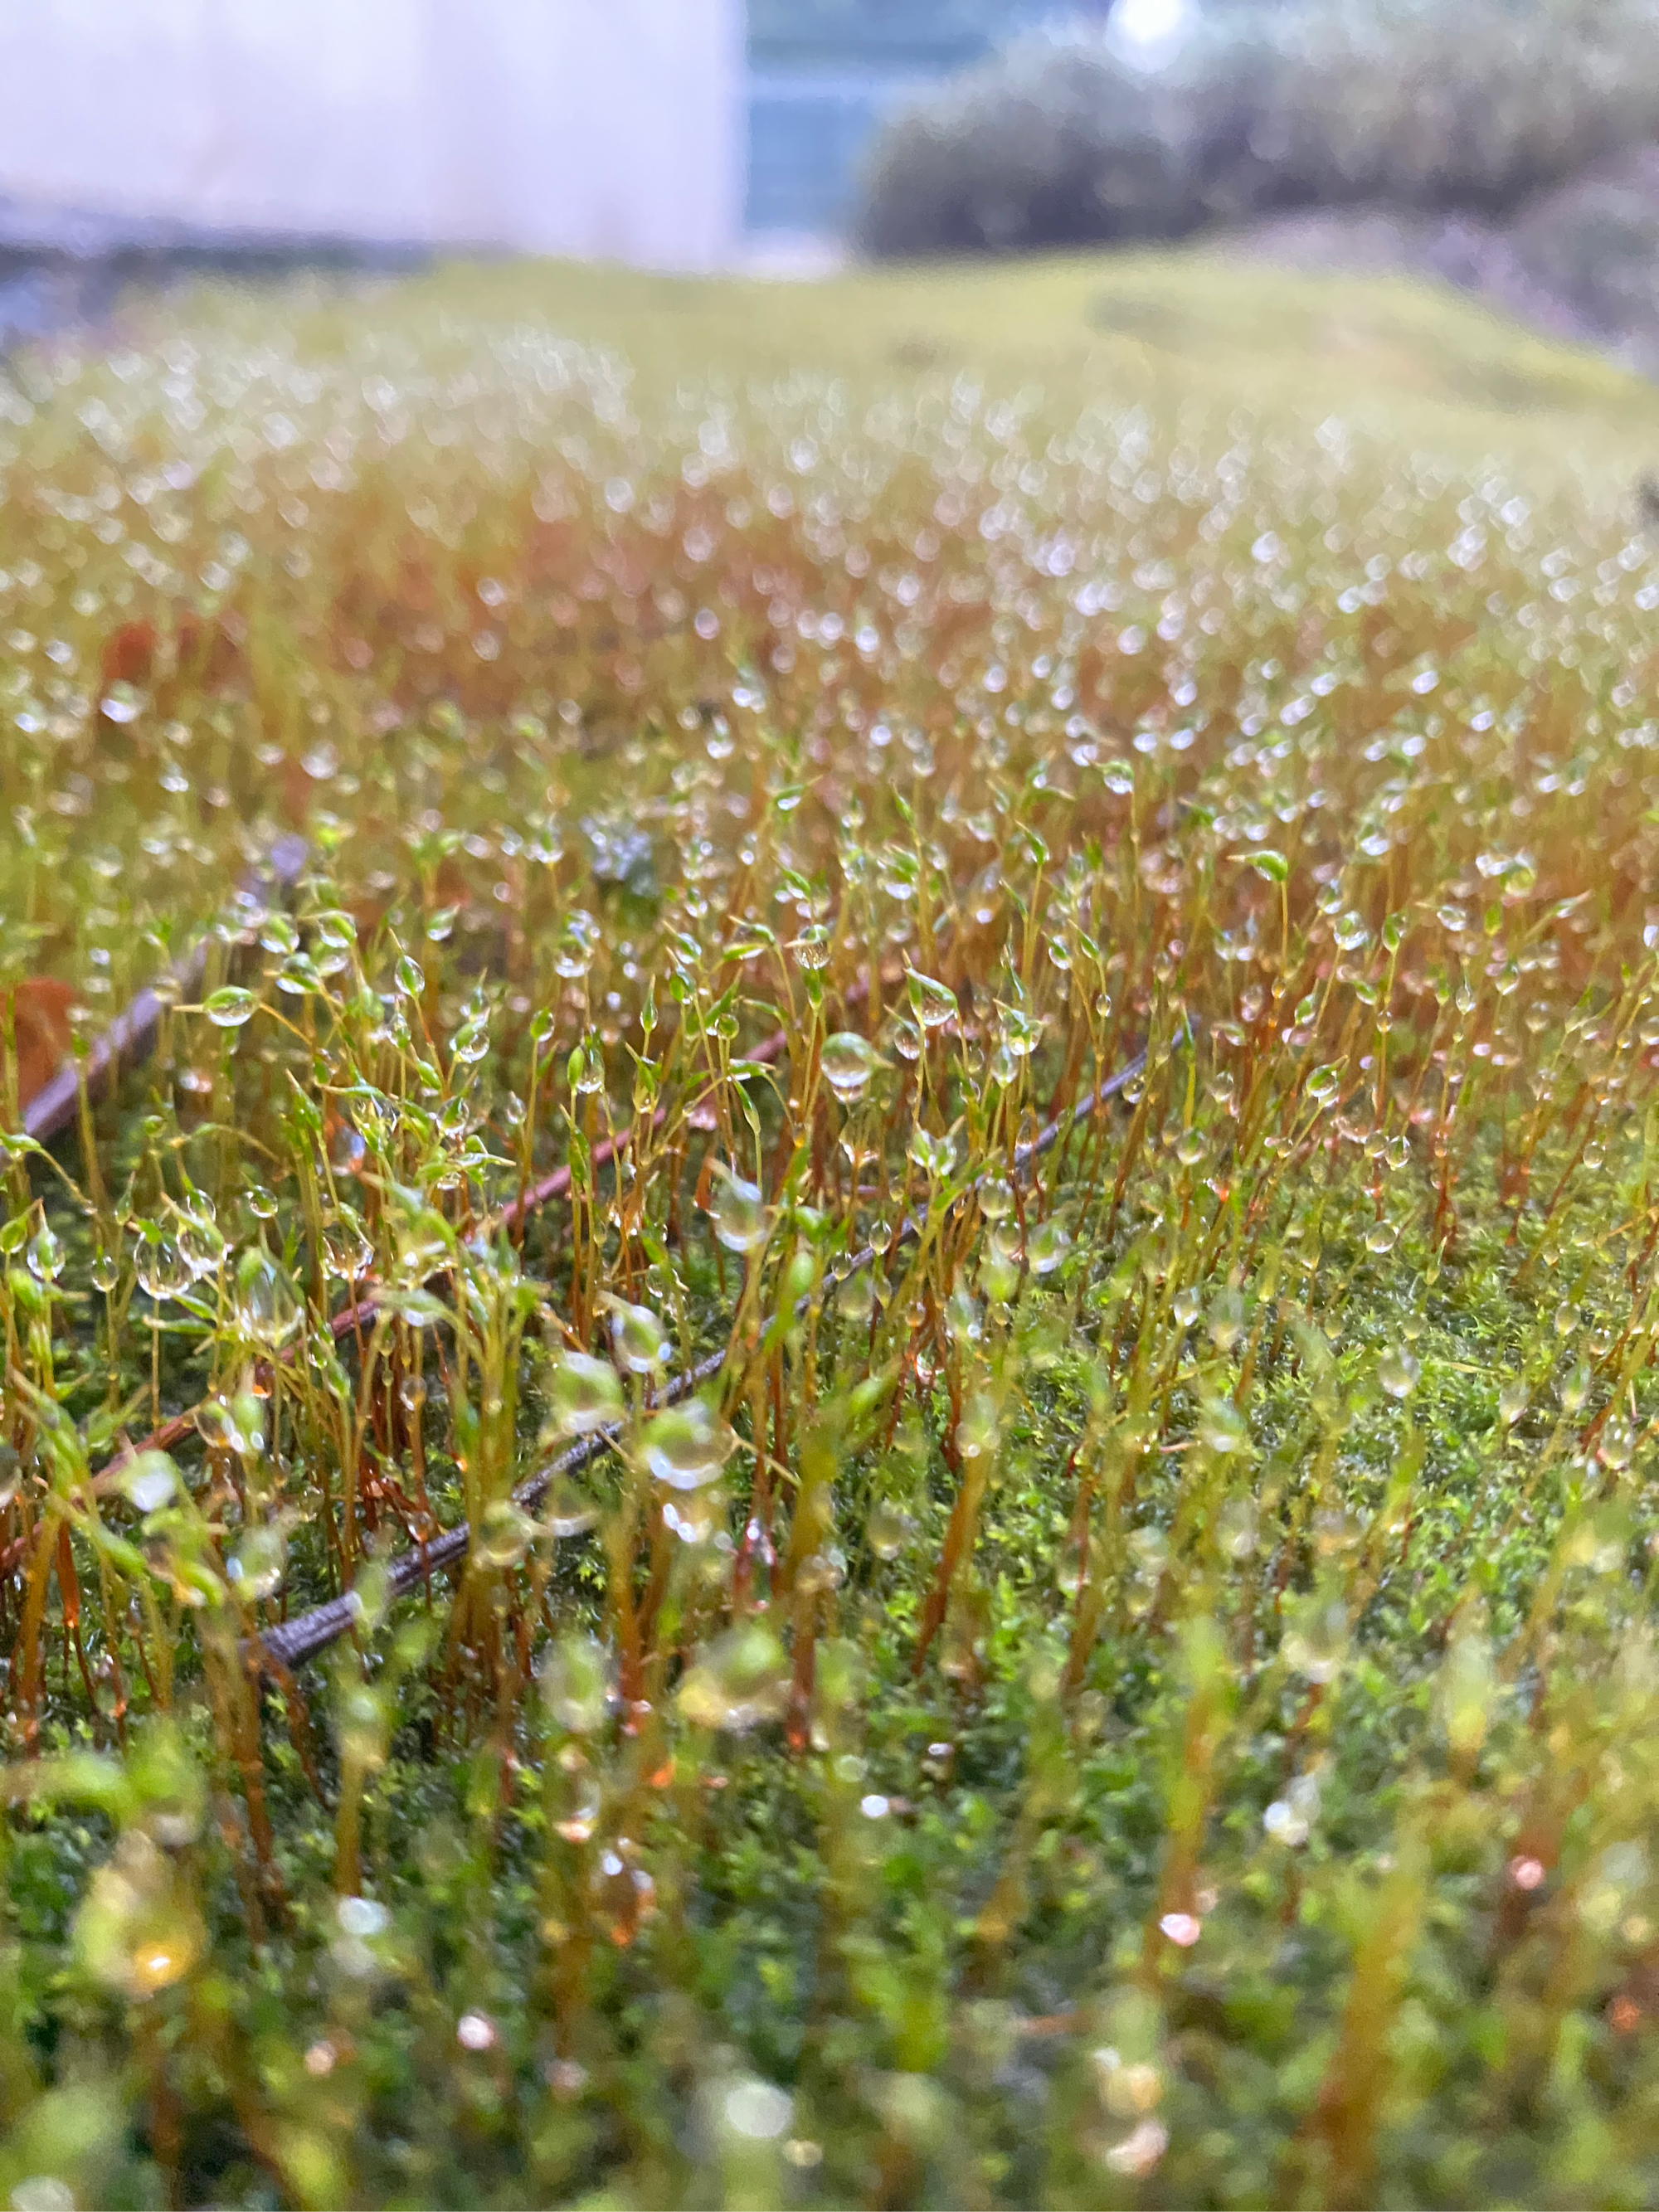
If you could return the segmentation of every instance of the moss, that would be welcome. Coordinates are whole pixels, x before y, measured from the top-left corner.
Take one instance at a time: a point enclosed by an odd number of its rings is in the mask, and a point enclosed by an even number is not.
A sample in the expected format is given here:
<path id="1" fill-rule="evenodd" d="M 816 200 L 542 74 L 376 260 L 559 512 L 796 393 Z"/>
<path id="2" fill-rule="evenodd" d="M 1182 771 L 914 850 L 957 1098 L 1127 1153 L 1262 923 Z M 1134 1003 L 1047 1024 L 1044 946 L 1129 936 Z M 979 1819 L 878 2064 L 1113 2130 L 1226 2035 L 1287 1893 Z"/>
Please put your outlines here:
<path id="1" fill-rule="evenodd" d="M 551 270 L 449 274 L 349 305 L 207 299 L 136 329 L 130 353 L 26 364 L 7 401 L 8 958 L 51 961 L 100 1026 L 118 999 L 210 938 L 155 1047 L 48 1156 L 7 1139 L 3 1615 L 10 1663 L 0 1978 L 1 2180 L 24 2202 L 335 2203 L 1647 2202 L 1654 2193 L 1652 1245 L 1654 557 L 1621 512 L 1653 393 L 1587 356 L 1524 340 L 1431 292 L 1269 279 L 1177 256 L 746 289 Z M 702 1415 L 653 1426 L 643 1399 L 700 1351 L 720 1358 Z M 304 1610 L 353 1589 L 343 1632 L 293 1670 L 261 1668 Z M 569 1422 L 622 1407 L 613 1451 L 552 1474 Z M 386 1578 L 444 1528 L 467 1540 L 453 1569 Z M 286 897 L 258 869 L 286 829 L 310 856 Z"/>

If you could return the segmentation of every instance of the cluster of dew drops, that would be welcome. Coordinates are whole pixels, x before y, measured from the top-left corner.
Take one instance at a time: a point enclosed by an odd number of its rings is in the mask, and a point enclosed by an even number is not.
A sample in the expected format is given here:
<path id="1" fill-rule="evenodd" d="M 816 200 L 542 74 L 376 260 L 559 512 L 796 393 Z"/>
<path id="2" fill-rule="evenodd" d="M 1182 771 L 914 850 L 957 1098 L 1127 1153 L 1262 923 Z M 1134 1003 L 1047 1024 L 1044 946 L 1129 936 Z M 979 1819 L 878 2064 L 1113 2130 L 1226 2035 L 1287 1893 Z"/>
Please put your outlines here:
<path id="1" fill-rule="evenodd" d="M 393 304 L 341 340 L 231 309 L 107 356 L 70 349 L 15 364 L 0 386 L 0 775 L 9 826 L 0 911 L 4 981 L 67 985 L 78 1050 L 146 987 L 162 1004 L 139 1118 L 102 1112 L 76 1190 L 80 1243 L 15 1159 L 6 1244 L 51 1301 L 85 1282 L 103 1329 L 45 1358 L 70 1401 L 187 1407 L 217 1464 L 258 1455 L 273 1364 L 303 1368 L 367 1294 L 418 1332 L 423 1285 L 543 1178 L 660 1113 L 668 1132 L 641 1170 L 626 1148 L 520 1241 L 562 1322 L 542 1385 L 556 1434 L 591 1435 L 713 1338 L 673 1255 L 707 1212 L 728 1316 L 775 1233 L 779 1117 L 808 1158 L 787 1238 L 880 1244 L 930 1191 L 978 1176 L 979 1295 L 996 1309 L 1068 1262 L 1083 1223 L 1054 1192 L 1030 1218 L 1010 1163 L 1049 1110 L 1161 1039 L 1159 1127 L 1126 1199 L 1146 1234 L 1233 1200 L 1238 1162 L 1322 1160 L 1347 1176 L 1370 1259 L 1455 1231 L 1454 1182 L 1479 1172 L 1519 1212 L 1555 1180 L 1613 1165 L 1658 1038 L 1652 643 L 1659 561 L 1586 493 L 1532 495 L 1504 467 L 1382 459 L 1334 419 L 1304 433 L 931 377 L 867 400 L 846 380 L 687 385 L 647 409 L 624 362 L 528 321 L 420 328 Z M 343 1510 L 281 1449 L 279 1479 L 222 1506 L 248 1519 L 232 1574 L 251 1601 L 283 1588 L 286 1530 Z M 735 1440 L 700 1401 L 654 1416 L 641 1449 L 672 1510 L 721 1473 Z M 1171 1285 L 1168 1318 L 1236 1348 L 1239 1282 Z M 1381 1389 L 1404 1401 L 1418 1377 L 1410 1333 L 1382 1352 Z M 163 1508 L 172 1478 L 145 1459 L 127 1480 L 135 1511 Z M 443 1395 L 419 1359 L 397 1386 L 410 1422 Z M 1560 1307 L 1574 1358 L 1606 1355 L 1579 1300 Z M 503 1565 L 527 1534 L 500 1495 L 488 1501 Z M 888 1288 L 875 1268 L 842 1301 L 855 1331 Z M 911 1523 L 879 1510 L 868 1541 L 890 1558 Z M 306 841 L 297 882 L 271 880 L 283 837 Z M 457 1510 L 459 1492 L 404 1522 L 419 1536 Z M 977 1340 L 973 1290 L 945 1332 Z M 18 1421 L 9 1506 L 27 1455 Z"/>

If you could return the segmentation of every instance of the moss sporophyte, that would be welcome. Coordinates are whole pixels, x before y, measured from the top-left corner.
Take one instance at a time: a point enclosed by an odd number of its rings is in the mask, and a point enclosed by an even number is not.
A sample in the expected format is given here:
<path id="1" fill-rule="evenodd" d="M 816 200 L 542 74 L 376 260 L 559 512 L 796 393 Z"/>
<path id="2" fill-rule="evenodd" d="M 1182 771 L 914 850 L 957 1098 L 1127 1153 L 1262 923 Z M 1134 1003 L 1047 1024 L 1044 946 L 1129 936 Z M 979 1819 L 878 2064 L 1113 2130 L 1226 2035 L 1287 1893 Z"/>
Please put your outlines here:
<path id="1" fill-rule="evenodd" d="M 311 317 L 213 300 L 169 311 L 127 349 L 27 360 L 0 380 L 6 820 L 1 857 L 0 1620 L 8 1660 L 0 1933 L 0 2181 L 18 2203 L 1645 2203 L 1657 2193 L 1655 1545 L 1659 567 L 1596 489 L 1522 472 L 1446 425 L 1446 449 L 1331 420 L 961 374 L 633 376 L 621 354 L 557 337 L 532 294 L 446 315 L 441 287 Z"/>

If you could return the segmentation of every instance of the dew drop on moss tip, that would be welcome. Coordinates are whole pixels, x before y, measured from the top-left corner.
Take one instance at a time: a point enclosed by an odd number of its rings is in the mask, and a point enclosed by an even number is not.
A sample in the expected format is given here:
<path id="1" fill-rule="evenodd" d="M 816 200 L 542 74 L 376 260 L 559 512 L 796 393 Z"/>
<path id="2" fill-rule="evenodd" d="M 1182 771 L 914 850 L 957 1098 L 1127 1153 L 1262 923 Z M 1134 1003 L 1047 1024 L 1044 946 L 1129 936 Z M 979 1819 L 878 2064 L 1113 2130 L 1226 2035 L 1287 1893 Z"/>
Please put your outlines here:
<path id="1" fill-rule="evenodd" d="M 1405 1400 L 1416 1387 L 1420 1376 L 1420 1361 L 1403 1346 L 1393 1346 L 1386 1351 L 1379 1363 L 1377 1378 L 1380 1387 L 1389 1396 L 1398 1401 Z"/>
<path id="2" fill-rule="evenodd" d="M 1005 1219 L 1013 1211 L 1016 1197 L 1012 1185 L 1004 1177 L 994 1176 L 987 1178 L 979 1187 L 978 1200 L 981 1212 L 988 1221 L 994 1223 Z"/>
<path id="3" fill-rule="evenodd" d="M 1039 1278 L 1057 1271 L 1072 1247 L 1071 1235 L 1060 1224 L 1051 1219 L 1043 1223 L 1031 1235 L 1027 1244 L 1027 1261 L 1032 1273 Z"/>
<path id="4" fill-rule="evenodd" d="M 866 1540 L 873 1556 L 884 1563 L 891 1560 L 900 1554 L 916 1527 L 912 1516 L 890 1501 L 878 1501 L 872 1507 L 866 1525 Z"/>
<path id="5" fill-rule="evenodd" d="M 210 1023 L 222 1030 L 233 1030 L 246 1025 L 258 1007 L 258 999 L 252 992 L 241 987 L 227 986 L 212 992 L 204 1002 L 203 1009 Z"/>
<path id="6" fill-rule="evenodd" d="M 251 1601 L 263 1601 L 274 1595 L 283 1584 L 287 1567 L 287 1543 L 280 1528 L 271 1526 L 252 1528 L 240 1539 L 227 1561 L 227 1576 L 236 1593 Z"/>
<path id="7" fill-rule="evenodd" d="M 522 1562 L 537 1534 L 536 1523 L 511 1498 L 495 1501 L 485 1509 L 475 1540 L 475 1556 L 487 1567 L 507 1571 Z"/>
<path id="8" fill-rule="evenodd" d="M 611 1340 L 617 1358 L 627 1373 L 641 1376 L 658 1371 L 665 1364 L 670 1350 L 669 1337 L 658 1317 L 648 1308 L 613 1298 L 610 1312 Z"/>
<path id="9" fill-rule="evenodd" d="M 290 1283 L 267 1254 L 257 1248 L 244 1254 L 238 1266 L 234 1311 L 238 1328 L 252 1342 L 270 1348 L 279 1348 L 293 1336 L 301 1322 L 301 1310 Z"/>
<path id="10" fill-rule="evenodd" d="M 561 1476 L 550 1486 L 538 1515 L 542 1527 L 552 1536 L 561 1539 L 579 1535 L 595 1526 L 599 1516 L 597 1504 L 567 1477 Z"/>
<path id="11" fill-rule="evenodd" d="M 752 1622 L 720 1636 L 688 1671 L 679 1688 L 678 1703 L 684 1717 L 698 1727 L 742 1733 L 781 1716 L 787 1702 L 789 1675 L 786 1655 L 774 1633 L 762 1623 Z"/>
<path id="12" fill-rule="evenodd" d="M 915 1018 L 925 1031 L 942 1028 L 955 1019 L 958 1012 L 956 996 L 945 984 L 913 969 L 906 975 L 907 990 Z"/>
<path id="13" fill-rule="evenodd" d="M 123 1493 L 137 1511 L 145 1515 L 160 1510 L 172 1501 L 179 1487 L 178 1472 L 171 1460 L 157 1451 L 138 1455 L 120 1474 L 119 1483 Z"/>
<path id="14" fill-rule="evenodd" d="M 562 1357 L 554 1371 L 550 1394 L 552 1417 L 550 1425 L 554 1436 L 577 1437 L 591 1434 L 621 1419 L 623 1409 L 622 1389 L 615 1370 L 610 1363 L 584 1353 L 568 1352 Z"/>
<path id="15" fill-rule="evenodd" d="M 615 1670 L 607 1649 L 594 1637 L 572 1634 L 563 1637 L 545 1653 L 538 1670 L 542 1694 L 549 1712 L 559 1726 L 576 1735 L 590 1735 L 603 1726 L 615 1701 Z"/>
<path id="16" fill-rule="evenodd" d="M 714 1481 L 720 1474 L 738 1441 L 729 1426 L 702 1399 L 693 1399 L 682 1406 L 670 1408 L 654 1416 L 644 1429 L 641 1447 L 647 1467 L 654 1480 L 674 1491 L 695 1491 Z"/>
<path id="17" fill-rule="evenodd" d="M 716 1237 L 725 1248 L 738 1255 L 752 1251 L 765 1241 L 769 1226 L 768 1210 L 759 1187 L 731 1174 L 721 1176 L 712 1201 L 711 1216 Z"/>
<path id="18" fill-rule="evenodd" d="M 873 1048 L 866 1038 L 854 1032 L 839 1032 L 827 1038 L 821 1051 L 821 1066 L 824 1079 L 842 1104 L 854 1103 L 864 1096 L 879 1063 Z"/>
<path id="19" fill-rule="evenodd" d="M 43 1226 L 30 1241 L 25 1251 L 29 1273 L 42 1284 L 54 1283 L 63 1273 L 67 1256 L 63 1244 L 49 1226 Z"/>

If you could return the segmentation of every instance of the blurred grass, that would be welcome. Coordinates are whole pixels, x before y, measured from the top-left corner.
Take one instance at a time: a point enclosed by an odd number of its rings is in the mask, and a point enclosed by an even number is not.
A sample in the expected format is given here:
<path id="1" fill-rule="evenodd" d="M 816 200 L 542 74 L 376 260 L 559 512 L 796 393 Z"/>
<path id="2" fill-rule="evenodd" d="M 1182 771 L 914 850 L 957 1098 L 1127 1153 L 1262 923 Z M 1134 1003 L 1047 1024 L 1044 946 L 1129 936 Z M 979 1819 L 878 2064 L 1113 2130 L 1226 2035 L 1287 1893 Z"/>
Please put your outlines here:
<path id="1" fill-rule="evenodd" d="M 1616 486 L 1659 450 L 1659 388 L 1586 346 L 1561 343 L 1523 328 L 1448 287 L 1395 277 L 1296 271 L 1235 262 L 1207 250 L 1085 254 L 1020 261 L 850 270 L 815 282 L 730 277 L 691 279 L 566 264 L 447 268 L 402 288 L 401 307 L 415 325 L 440 315 L 494 321 L 534 313 L 578 339 L 617 349 L 632 362 L 644 398 L 690 377 L 762 382 L 797 371 L 846 375 L 860 385 L 968 370 L 1007 388 L 1036 382 L 1058 412 L 1094 399 L 1168 410 L 1241 406 L 1268 421 L 1316 422 L 1334 410 L 1358 427 L 1466 452 L 1471 446 Z M 327 310 L 343 332 L 350 310 Z"/>

